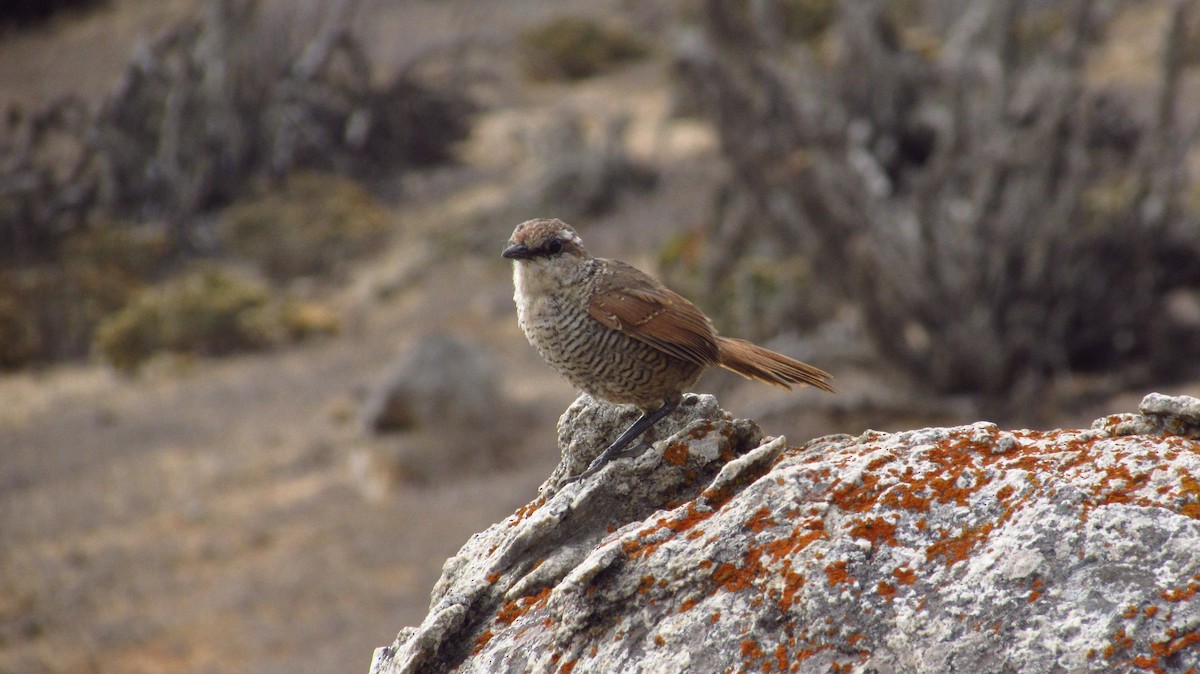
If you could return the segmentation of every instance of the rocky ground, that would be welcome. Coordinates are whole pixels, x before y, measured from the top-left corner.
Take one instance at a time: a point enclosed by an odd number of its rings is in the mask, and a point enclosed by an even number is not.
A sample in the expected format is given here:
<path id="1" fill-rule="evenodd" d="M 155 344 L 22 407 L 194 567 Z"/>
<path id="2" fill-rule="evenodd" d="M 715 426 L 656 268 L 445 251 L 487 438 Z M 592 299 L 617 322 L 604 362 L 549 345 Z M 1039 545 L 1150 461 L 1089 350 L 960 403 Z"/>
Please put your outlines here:
<path id="1" fill-rule="evenodd" d="M 393 243 L 356 271 L 337 301 L 347 328 L 337 337 L 280 351 L 218 361 L 160 362 L 136 379 L 124 378 L 101 365 L 78 364 L 0 377 L 0 672 L 344 672 L 348 662 L 367 670 L 373 648 L 391 642 L 398 627 L 420 623 L 442 563 L 471 536 L 531 500 L 558 460 L 553 422 L 575 396 L 526 345 L 515 324 L 507 264 L 497 256 L 516 221 L 504 208 L 538 170 L 537 140 L 565 116 L 595 130 L 619 115 L 629 115 L 628 151 L 661 172 L 656 190 L 622 199 L 613 213 L 576 224 L 592 251 L 650 268 L 668 236 L 702 222 L 721 171 L 711 131 L 695 121 L 672 119 L 665 52 L 618 73 L 575 85 L 527 83 L 495 89 L 470 141 L 461 150 L 463 165 L 408 176 L 396 186 Z M 435 476 L 421 484 L 377 472 L 377 442 L 365 439 L 359 416 L 388 365 L 423 334 L 447 332 L 475 346 L 492 362 L 502 393 L 522 415 L 494 420 L 521 438 L 491 464 L 469 474 Z M 198 6 L 196 0 L 115 0 L 110 8 L 0 40 L 0 103 L 46 101 L 71 90 L 95 98 L 109 91 L 135 41 Z M 910 409 L 850 404 L 879 389 L 878 376 L 852 364 L 815 361 L 838 375 L 843 397 L 822 400 L 812 391 L 791 396 L 713 376 L 699 386 L 721 392 L 723 407 L 795 442 L 826 433 L 966 421 L 953 407 Z M 385 69 L 457 34 L 501 41 L 525 25 L 558 11 L 552 2 L 428 2 L 377 2 L 362 22 Z M 1091 409 L 1062 413 L 1062 425 L 1086 422 L 1097 414 Z M 1133 410 L 1141 391 L 1095 408 Z M 601 2 L 587 11 L 621 14 L 623 3 Z"/>

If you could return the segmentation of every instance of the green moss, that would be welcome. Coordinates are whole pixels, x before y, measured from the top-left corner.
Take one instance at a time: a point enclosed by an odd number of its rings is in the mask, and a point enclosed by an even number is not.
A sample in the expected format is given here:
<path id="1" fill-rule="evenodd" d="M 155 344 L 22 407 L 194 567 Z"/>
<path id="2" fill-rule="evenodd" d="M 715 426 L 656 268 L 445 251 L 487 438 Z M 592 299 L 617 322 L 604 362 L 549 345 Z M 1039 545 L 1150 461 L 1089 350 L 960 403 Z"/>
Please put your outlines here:
<path id="1" fill-rule="evenodd" d="M 167 249 L 165 238 L 159 229 L 131 227 L 125 224 L 103 222 L 67 236 L 54 261 L 0 270 L 0 369 L 10 369 L 83 356 L 88 352 L 94 329 L 104 316 L 126 304 L 132 294 L 144 287 L 166 264 Z"/>
<path id="2" fill-rule="evenodd" d="M 1099 223 L 1107 223 L 1125 213 L 1131 212 L 1137 195 L 1138 183 L 1134 175 L 1113 175 L 1090 185 L 1083 192 L 1082 201 L 1089 220 Z"/>
<path id="3" fill-rule="evenodd" d="M 25 365 L 36 358 L 42 339 L 37 323 L 29 314 L 29 307 L 23 300 L 22 294 L 17 287 L 16 279 L 10 274 L 2 274 L 0 278 L 0 368 L 10 369 Z"/>
<path id="4" fill-rule="evenodd" d="M 364 188 L 353 180 L 325 174 L 301 173 L 288 178 L 282 188 L 233 205 L 222 214 L 218 225 L 222 238 L 232 253 L 256 265 L 273 280 L 285 282 L 300 277 L 321 277 L 341 273 L 348 262 L 378 248 L 388 230 L 388 218 L 384 207 Z"/>
<path id="5" fill-rule="evenodd" d="M 127 306 L 103 320 L 96 331 L 95 350 L 107 361 L 121 370 L 134 371 L 158 352 L 169 352 L 202 355 L 218 355 L 263 348 L 282 342 L 287 334 L 278 309 L 271 303 L 271 292 L 266 284 L 252 277 L 220 268 L 213 267 L 193 270 L 138 293 Z"/>
<path id="6" fill-rule="evenodd" d="M 783 27 L 783 33 L 788 39 L 801 42 L 812 40 L 822 36 L 835 20 L 837 15 L 837 0 L 781 0 L 779 6 Z"/>
<path id="7" fill-rule="evenodd" d="M 280 321 L 290 340 L 300 340 L 313 336 L 338 334 L 341 328 L 341 320 L 335 311 L 327 305 L 316 301 L 291 299 L 284 302 L 280 309 Z"/>
<path id="8" fill-rule="evenodd" d="M 536 79 L 557 79 L 576 80 L 588 78 L 611 70 L 620 65 L 645 57 L 649 50 L 641 40 L 628 31 L 589 19 L 576 17 L 561 17 L 547 22 L 524 33 L 520 38 L 527 50 L 526 67 L 529 74 Z"/>

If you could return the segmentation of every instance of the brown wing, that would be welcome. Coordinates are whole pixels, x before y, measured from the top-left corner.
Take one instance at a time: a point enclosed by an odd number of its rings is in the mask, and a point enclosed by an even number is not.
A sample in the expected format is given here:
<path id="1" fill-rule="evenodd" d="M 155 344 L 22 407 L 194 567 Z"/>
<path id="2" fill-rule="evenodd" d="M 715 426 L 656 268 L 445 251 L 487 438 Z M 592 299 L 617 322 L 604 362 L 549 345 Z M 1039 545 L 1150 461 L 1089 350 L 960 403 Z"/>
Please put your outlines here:
<path id="1" fill-rule="evenodd" d="M 620 331 L 675 357 L 701 365 L 712 365 L 720 361 L 715 332 L 706 316 L 688 300 L 668 289 L 636 268 L 610 259 L 607 263 L 612 273 L 602 278 L 589 303 L 589 315 L 608 327 Z"/>

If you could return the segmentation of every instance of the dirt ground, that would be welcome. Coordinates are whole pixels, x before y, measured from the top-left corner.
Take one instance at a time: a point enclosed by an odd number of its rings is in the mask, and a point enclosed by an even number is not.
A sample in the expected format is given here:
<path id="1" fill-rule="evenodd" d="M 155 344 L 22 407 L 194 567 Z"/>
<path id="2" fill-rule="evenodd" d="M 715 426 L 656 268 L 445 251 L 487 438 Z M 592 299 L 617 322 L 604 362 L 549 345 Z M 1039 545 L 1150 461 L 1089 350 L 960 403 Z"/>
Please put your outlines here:
<path id="1" fill-rule="evenodd" d="M 348 328 L 337 337 L 276 352 L 213 361 L 163 362 L 139 378 L 125 378 L 100 365 L 84 364 L 0 377 L 0 673 L 366 672 L 374 648 L 390 643 L 399 628 L 420 622 L 442 562 L 472 535 L 531 499 L 556 462 L 553 423 L 575 394 L 542 363 L 517 330 L 507 263 L 498 256 L 515 222 L 482 217 L 525 177 L 520 139 L 564 107 L 598 123 L 619 113 L 631 114 L 631 150 L 662 170 L 659 188 L 580 228 L 590 250 L 650 268 L 666 235 L 701 222 L 721 170 L 711 132 L 696 122 L 670 119 L 666 61 L 659 58 L 581 85 L 536 85 L 500 92 L 463 149 L 464 165 L 408 177 L 398 192 L 415 196 L 395 208 L 396 235 L 391 246 L 357 271 L 339 299 Z M 446 331 L 477 345 L 494 363 L 506 394 L 531 412 L 523 441 L 492 469 L 426 485 L 399 484 L 379 494 L 365 466 L 360 407 L 386 367 L 418 335 Z M 110 8 L 0 40 L 0 108 L 14 100 L 35 104 L 72 91 L 94 100 L 110 90 L 135 42 L 199 6 L 197 0 L 115 0 Z M 556 2 L 378 1 L 361 20 L 385 69 L 445 40 L 468 34 L 497 40 L 557 11 Z M 725 407 L 797 442 L 819 434 L 962 421 L 952 410 L 937 418 L 879 410 L 855 414 L 811 391 L 790 395 L 710 377 L 698 387 L 720 390 Z M 468 240 L 492 243 L 447 255 L 435 233 L 476 221 Z M 834 370 L 847 400 L 876 386 L 869 374 Z M 1104 411 L 1133 410 L 1138 393 L 1096 405 Z M 600 1 L 587 11 L 619 13 L 625 4 Z M 1084 422 L 1094 410 L 1079 410 L 1073 417 Z"/>

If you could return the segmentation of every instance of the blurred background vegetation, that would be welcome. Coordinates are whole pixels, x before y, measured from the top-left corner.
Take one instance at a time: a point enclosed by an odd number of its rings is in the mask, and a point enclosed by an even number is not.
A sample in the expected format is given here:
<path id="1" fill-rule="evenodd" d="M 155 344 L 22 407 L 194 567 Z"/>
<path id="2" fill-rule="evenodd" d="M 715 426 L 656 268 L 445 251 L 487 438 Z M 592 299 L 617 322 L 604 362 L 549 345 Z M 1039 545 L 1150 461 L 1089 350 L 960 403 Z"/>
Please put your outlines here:
<path id="1" fill-rule="evenodd" d="M 696 271 L 710 287 L 734 274 L 745 251 L 768 245 L 776 256 L 799 256 L 811 272 L 813 292 L 837 298 L 828 305 L 854 304 L 863 331 L 875 354 L 925 391 L 978 396 L 993 415 L 1024 413 L 1061 378 L 1080 373 L 1105 373 L 1139 385 L 1180 374 L 1179 355 L 1200 349 L 1194 319 L 1172 311 L 1174 302 L 1193 305 L 1200 269 L 1194 114 L 1186 114 L 1186 73 L 1197 64 L 1197 24 L 1187 3 L 1175 2 L 1159 35 L 1161 50 L 1138 88 L 1108 78 L 1100 58 L 1120 3 L 1030 3 L 1012 0 L 969 6 L 921 2 L 844 2 L 835 10 L 829 3 L 783 2 L 765 10 L 735 3 L 705 3 L 706 40 L 679 59 L 681 78 L 717 127 L 731 171 L 728 208 L 713 219 L 709 237 L 722 242 Z M 767 331 L 791 328 L 786 314 Z M 822 26 L 818 35 L 795 26 Z M 807 308 L 813 300 L 792 296 Z"/>
<path id="2" fill-rule="evenodd" d="M 1177 375 L 1197 350 L 1198 202 L 1189 76 L 1200 56 L 1198 21 L 1184 2 L 1172 3 L 1155 38 L 1162 48 L 1133 83 L 1104 73 L 1105 51 L 1115 49 L 1109 27 L 1126 9 L 1124 2 L 1004 2 L 974 5 L 905 1 L 782 0 L 765 3 L 678 3 L 678 44 L 665 44 L 635 24 L 559 15 L 523 28 L 514 37 L 521 72 L 534 82 L 583 80 L 656 55 L 670 62 L 679 110 L 712 124 L 729 174 L 709 197 L 713 210 L 705 223 L 652 223 L 678 238 L 662 250 L 663 267 L 738 330 L 760 339 L 787 331 L 809 331 L 844 307 L 854 311 L 874 357 L 928 393 L 980 396 L 1000 414 L 1019 413 L 1063 376 L 1104 371 L 1131 385 Z M 195 264 L 245 264 L 280 294 L 293 279 L 344 277 L 345 265 L 380 246 L 387 226 L 382 202 L 403 173 L 450 162 L 484 104 L 461 80 L 479 75 L 458 64 L 455 76 L 421 78 L 420 69 L 462 56 L 424 55 L 383 81 L 352 25 L 358 2 L 312 3 L 306 13 L 246 0 L 215 0 L 137 49 L 114 91 L 97 105 L 70 95 L 33 109 L 9 108 L 0 194 L 0 366 L 11 369 L 81 358 L 93 352 L 127 370 L 160 349 L 213 353 L 280 343 L 263 335 L 216 345 L 199 335 L 169 339 L 127 335 L 144 294 Z M 549 131 L 537 199 L 521 204 L 544 211 L 598 215 L 628 183 L 653 188 L 653 170 L 626 159 L 620 119 L 596 147 L 585 147 L 577 121 Z M 2 21 L 19 28 L 100 3 L 8 4 Z M 228 279 L 210 288 L 217 315 L 254 281 Z M 295 325 L 290 337 L 327 332 Z"/>
<path id="3" fill-rule="evenodd" d="M 797 441 L 817 434 L 989 419 L 1019 425 L 1074 425 L 1152 389 L 1195 390 L 1200 344 L 1200 7 L 1187 0 L 790 0 L 556 3 L 548 0 L 61 0 L 0 5 L 0 352 L 0 537 L 0 671 L 286 671 L 297 663 L 366 667 L 370 647 L 419 617 L 438 565 L 462 537 L 522 504 L 553 464 L 553 421 L 573 394 L 532 352 L 515 327 L 507 265 L 496 257 L 516 222 L 558 216 L 575 225 L 592 252 L 650 269 L 709 312 L 722 332 L 762 341 L 835 373 L 839 396 L 775 395 L 715 373 L 701 383 L 729 408 Z M 237 651 L 213 657 L 204 646 L 229 634 L 179 617 L 209 612 L 240 625 Z M 303 636 L 275 627 L 284 596 L 300 603 Z M 235 586 L 239 600 L 198 602 L 217 586 Z M 133 581 L 115 570 L 131 558 L 148 564 Z M 324 565 L 344 570 L 334 589 Z M 238 530 L 228 548 L 212 541 Z"/>

